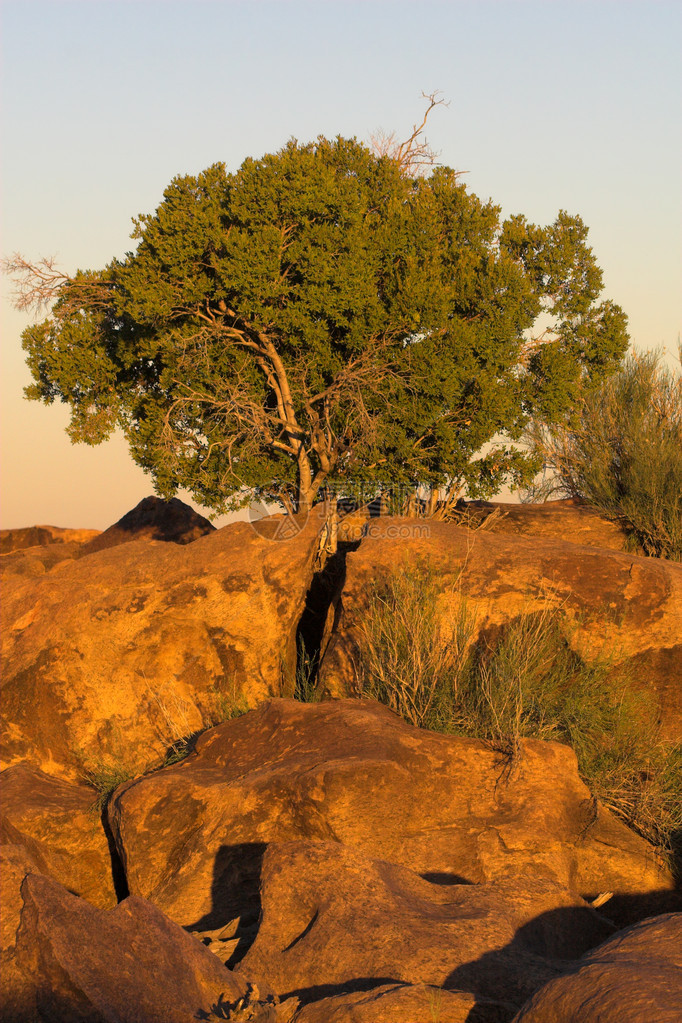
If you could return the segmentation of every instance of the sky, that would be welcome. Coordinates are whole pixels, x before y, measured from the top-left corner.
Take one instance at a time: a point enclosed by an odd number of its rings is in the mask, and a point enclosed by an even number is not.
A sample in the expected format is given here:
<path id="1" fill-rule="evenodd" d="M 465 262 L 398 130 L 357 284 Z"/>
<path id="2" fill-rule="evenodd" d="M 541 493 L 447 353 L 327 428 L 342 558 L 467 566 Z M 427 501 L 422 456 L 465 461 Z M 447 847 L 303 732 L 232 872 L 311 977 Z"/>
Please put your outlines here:
<path id="1" fill-rule="evenodd" d="M 604 277 L 604 293 L 627 311 L 634 346 L 640 350 L 662 348 L 672 361 L 682 326 L 682 8 L 681 2 L 474 0 L 313 0 L 202 0 L 179 2 L 136 0 L 4 0 L 0 5 L 1 88 L 0 241 L 1 255 L 55 256 L 64 270 L 97 269 L 133 248 L 131 217 L 156 209 L 166 185 L 178 174 L 195 173 L 220 160 L 235 171 L 245 158 L 279 150 L 289 140 L 341 135 L 366 140 L 380 129 L 405 139 L 424 111 L 422 92 L 440 91 L 449 104 L 432 111 L 426 136 L 442 162 L 463 172 L 469 190 L 541 225 L 553 221 L 560 208 L 582 215 Z M 37 524 L 104 529 L 154 490 L 151 481 L 132 461 L 120 436 L 98 447 L 71 445 L 65 433 L 66 408 L 24 400 L 23 389 L 30 381 L 21 346 L 21 332 L 31 320 L 11 307 L 12 283 L 3 277 L 1 296 L 0 525 L 5 529 Z"/>

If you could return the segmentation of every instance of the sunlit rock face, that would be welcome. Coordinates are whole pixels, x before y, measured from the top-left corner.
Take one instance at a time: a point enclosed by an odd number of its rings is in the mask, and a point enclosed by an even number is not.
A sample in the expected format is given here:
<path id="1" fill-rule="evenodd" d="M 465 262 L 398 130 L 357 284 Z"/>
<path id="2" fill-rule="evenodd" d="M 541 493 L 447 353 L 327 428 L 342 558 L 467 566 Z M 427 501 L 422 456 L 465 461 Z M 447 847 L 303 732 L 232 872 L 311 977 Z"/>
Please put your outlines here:
<path id="1" fill-rule="evenodd" d="M 100 910 L 77 898 L 52 879 L 39 875 L 28 875 L 20 888 L 23 904 L 15 954 L 19 977 L 14 1003 L 34 1001 L 37 1012 L 33 1019 L 75 1023 L 116 1020 L 126 1023 L 184 1023 L 189 1019 L 204 1018 L 222 996 L 235 1002 L 247 989 L 244 979 L 228 971 L 210 951 L 144 900 L 129 897 L 112 910 Z M 8 1017 L 15 1023 L 32 1018 L 14 1013 Z"/>
<path id="2" fill-rule="evenodd" d="M 100 535 L 100 531 L 85 529 L 70 529 L 46 525 L 38 525 L 29 527 L 13 529 L 0 529 L 0 555 L 4 555 L 14 552 L 38 546 L 46 546 L 56 544 L 67 544 L 71 543 L 84 544 L 93 540 Z"/>
<path id="3" fill-rule="evenodd" d="M 665 560 L 642 557 L 551 537 L 478 530 L 433 520 L 371 519 L 359 547 L 346 556 L 344 586 L 329 614 L 328 641 L 320 672 L 321 685 L 336 696 L 352 693 L 358 658 L 358 638 L 373 587 L 393 573 L 427 565 L 438 592 L 438 609 L 445 631 L 452 628 L 463 599 L 476 621 L 475 635 L 496 629 L 523 614 L 554 608 L 572 624 L 573 642 L 587 661 L 606 655 L 614 665 L 629 664 L 635 684 L 644 687 L 659 703 L 663 735 L 669 738 L 682 738 L 682 566 Z"/>
<path id="4" fill-rule="evenodd" d="M 670 875 L 656 866 L 650 846 L 603 809 L 594 820 L 589 815 L 590 793 L 578 776 L 575 755 L 566 745 L 524 740 L 521 760 L 511 774 L 505 758 L 480 740 L 445 736 L 411 727 L 384 706 L 368 701 L 345 700 L 306 704 L 291 700 L 273 700 L 204 734 L 184 762 L 120 786 L 109 803 L 109 819 L 125 868 L 130 891 L 151 900 L 182 925 L 202 932 L 218 928 L 234 918 L 258 919 L 259 881 L 265 849 L 273 842 L 302 841 L 337 842 L 373 859 L 389 860 L 439 884 L 484 883 L 514 873 L 545 877 L 584 896 L 605 891 L 637 894 L 670 887 Z"/>
<path id="5" fill-rule="evenodd" d="M 295 634 L 312 576 L 319 524 L 311 520 L 305 529 L 281 543 L 270 539 L 264 526 L 258 533 L 247 523 L 236 523 L 183 545 L 146 539 L 127 542 L 64 562 L 37 576 L 7 573 L 3 596 L 2 751 L 5 764 L 27 759 L 44 770 L 74 780 L 112 770 L 136 772 L 157 761 L 179 741 L 233 713 L 233 708 L 293 689 L 296 652 Z"/>

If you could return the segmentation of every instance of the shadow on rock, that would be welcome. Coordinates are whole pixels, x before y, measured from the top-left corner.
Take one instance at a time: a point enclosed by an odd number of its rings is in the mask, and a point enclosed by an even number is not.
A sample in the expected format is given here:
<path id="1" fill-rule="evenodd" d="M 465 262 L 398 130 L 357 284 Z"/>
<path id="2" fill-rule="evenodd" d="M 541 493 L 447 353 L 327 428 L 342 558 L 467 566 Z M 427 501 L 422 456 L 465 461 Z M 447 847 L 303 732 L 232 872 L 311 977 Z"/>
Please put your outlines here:
<path id="1" fill-rule="evenodd" d="M 220 846 L 215 857 L 211 890 L 211 910 L 185 929 L 199 934 L 227 929 L 229 923 L 234 923 L 231 936 L 236 942 L 226 963 L 231 970 L 242 959 L 255 939 L 261 917 L 261 902 L 260 889 L 263 858 L 267 845 L 263 843 L 239 843 L 241 844 Z"/>
<path id="2" fill-rule="evenodd" d="M 599 911 L 582 908 L 564 907 L 542 913 L 519 928 L 511 942 L 453 970 L 443 984 L 444 989 L 470 992 L 477 998 L 489 998 L 496 994 L 518 1010 L 544 985 L 559 977 L 568 977 L 579 972 L 584 964 L 582 956 L 590 956 L 603 944 L 618 936 L 622 928 L 645 917 L 678 912 L 682 907 L 682 898 L 678 892 L 662 891 L 640 896 L 617 896 L 613 898 L 614 912 L 609 913 L 610 902 Z M 482 1019 L 480 1012 L 485 1010 L 485 1004 L 473 1009 L 472 1021 Z M 510 1010 L 509 1020 L 515 1015 Z M 600 934 L 602 941 L 595 941 Z"/>

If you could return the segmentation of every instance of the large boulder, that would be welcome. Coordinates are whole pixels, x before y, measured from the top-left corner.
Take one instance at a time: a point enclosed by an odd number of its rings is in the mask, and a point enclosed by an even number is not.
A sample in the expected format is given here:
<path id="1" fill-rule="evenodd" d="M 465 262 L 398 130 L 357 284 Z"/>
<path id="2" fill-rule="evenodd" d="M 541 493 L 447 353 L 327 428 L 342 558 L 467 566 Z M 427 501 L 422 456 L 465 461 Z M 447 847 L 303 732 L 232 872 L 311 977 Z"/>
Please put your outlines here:
<path id="1" fill-rule="evenodd" d="M 354 691 L 360 627 L 366 613 L 372 586 L 398 571 L 420 564 L 429 566 L 439 589 L 438 608 L 446 631 L 456 617 L 463 598 L 476 620 L 476 632 L 490 631 L 523 614 L 555 607 L 573 623 L 572 638 L 587 661 L 608 653 L 614 664 L 631 663 L 636 680 L 659 700 L 664 734 L 675 739 L 682 734 L 682 565 L 545 537 L 497 534 L 431 520 L 375 519 L 365 539 L 346 558 L 343 587 L 328 617 L 335 623 L 321 664 L 320 684 L 336 695 Z"/>
<path id="2" fill-rule="evenodd" d="M 16 939 L 23 902 L 21 895 L 21 886 L 26 876 L 31 873 L 47 873 L 47 864 L 36 843 L 28 841 L 5 820 L 0 818 L 0 890 L 2 894 L 2 905 L 0 915 L 0 1003 L 3 1007 L 3 1018 L 27 1023 L 34 1018 L 35 1006 L 35 994 L 24 978 L 16 963 Z"/>
<path id="3" fill-rule="evenodd" d="M 49 875 L 74 893 L 101 907 L 109 907 L 116 904 L 109 845 L 102 826 L 92 811 L 95 793 L 86 787 L 70 784 L 47 775 L 27 764 L 19 764 L 2 772 L 0 779 L 2 794 L 0 822 L 0 882 L 2 893 L 0 959 L 1 974 L 0 997 L 10 1018 L 29 1020 L 35 993 L 27 987 L 16 966 L 15 947 L 22 906 L 20 888 L 27 874 Z"/>
<path id="4" fill-rule="evenodd" d="M 235 712 L 235 708 L 293 689 L 296 659 L 296 631 L 313 573 L 319 521 L 312 515 L 305 528 L 281 543 L 269 538 L 266 521 L 257 532 L 246 523 L 235 523 L 185 545 L 144 540 L 132 541 L 68 562 L 36 579 L 10 575 L 3 589 L 2 753 L 8 765 L 27 758 L 47 772 L 71 779 L 108 777 L 112 771 L 134 773 L 159 760 L 174 744 Z M 272 518 L 272 533 L 277 533 L 279 519 Z"/>
<path id="5" fill-rule="evenodd" d="M 651 918 L 618 933 L 582 958 L 578 964 L 540 989 L 515 1018 L 514 1023 L 678 1023 L 682 1018 L 682 914 L 676 913 Z"/>
<path id="6" fill-rule="evenodd" d="M 370 859 L 358 850 L 326 841 L 270 844 L 264 855 L 261 880 L 261 921 L 257 937 L 238 968 L 257 982 L 267 980 L 279 994 L 292 994 L 304 1001 L 400 982 L 467 992 L 517 1008 L 542 984 L 559 973 L 554 959 L 574 959 L 614 932 L 586 903 L 543 875 L 501 879 L 485 885 L 437 884 L 393 863 Z"/>
<path id="7" fill-rule="evenodd" d="M 120 786 L 109 803 L 108 814 L 131 892 L 150 900 L 180 924 L 201 932 L 219 929 L 240 917 L 242 955 L 259 914 L 259 885 L 266 844 L 294 840 L 334 841 L 362 851 L 367 856 L 402 865 L 432 881 L 482 883 L 515 872 L 548 878 L 585 896 L 606 892 L 641 894 L 671 888 L 671 877 L 656 864 L 652 848 L 607 812 L 596 808 L 578 775 L 574 751 L 561 744 L 524 740 L 519 761 L 513 766 L 483 741 L 446 736 L 413 728 L 381 704 L 347 699 L 310 704 L 274 699 L 248 714 L 204 733 L 184 762 Z"/>
<path id="8" fill-rule="evenodd" d="M 182 1023 L 205 1016 L 221 1001 L 234 1004 L 248 992 L 245 980 L 229 972 L 211 952 L 143 899 L 129 898 L 110 911 L 96 909 L 45 876 L 27 875 L 21 887 L 23 906 L 17 939 L 16 962 L 24 981 L 24 1002 L 35 1004 L 35 1019 L 41 1023 L 131 1023 Z M 7 1023 L 27 1023 L 27 1015 L 4 1016 Z"/>
<path id="9" fill-rule="evenodd" d="M 511 1007 L 492 998 L 484 998 L 467 991 L 452 991 L 426 984 L 407 984 L 393 983 L 372 987 L 366 991 L 358 991 L 325 997 L 310 1003 L 304 1004 L 295 1018 L 295 1023 L 509 1023 Z"/>
<path id="10" fill-rule="evenodd" d="M 12 829 L 12 841 L 20 840 L 42 864 L 42 872 L 47 873 L 72 892 L 103 908 L 114 906 L 117 902 L 113 879 L 109 844 L 94 805 L 97 795 L 90 787 L 67 782 L 49 775 L 26 763 L 19 763 L 0 773 L 2 823 Z"/>

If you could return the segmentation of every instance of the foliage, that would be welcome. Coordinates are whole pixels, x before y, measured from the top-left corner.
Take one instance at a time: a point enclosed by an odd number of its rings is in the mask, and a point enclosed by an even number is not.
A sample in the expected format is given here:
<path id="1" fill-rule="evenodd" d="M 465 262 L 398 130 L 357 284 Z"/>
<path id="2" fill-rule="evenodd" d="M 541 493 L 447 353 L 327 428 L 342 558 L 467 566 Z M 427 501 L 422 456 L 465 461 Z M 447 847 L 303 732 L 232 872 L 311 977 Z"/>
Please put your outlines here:
<path id="1" fill-rule="evenodd" d="M 668 854 L 682 843 L 682 746 L 660 741 L 654 706 L 648 695 L 634 688 L 624 669 L 614 667 L 606 653 L 587 664 L 570 645 L 570 626 L 555 609 L 523 614 L 503 627 L 495 637 L 473 643 L 475 629 L 472 614 L 460 596 L 450 635 L 444 632 L 436 604 L 441 588 L 428 568 L 397 573 L 374 589 L 362 627 L 358 666 L 358 694 L 384 702 L 415 726 L 487 740 L 512 760 L 520 754 L 522 738 L 530 737 L 567 743 L 575 750 L 581 775 L 595 796 L 626 822 Z"/>
<path id="2" fill-rule="evenodd" d="M 497 434 L 518 439 L 530 412 L 553 421 L 571 405 L 585 381 L 597 381 L 617 365 L 627 346 L 626 317 L 612 302 L 597 303 L 602 280 L 581 219 L 561 211 L 553 224 L 541 229 L 518 215 L 502 223 L 498 207 L 468 192 L 454 171 L 442 166 L 417 176 L 395 156 L 374 154 L 356 140 L 320 138 L 307 146 L 293 141 L 276 154 L 247 160 L 235 174 L 218 163 L 199 174 L 175 177 L 156 211 L 135 220 L 136 250 L 100 269 L 63 277 L 47 262 L 35 266 L 16 256 L 8 268 L 29 277 L 23 303 L 57 296 L 49 318 L 25 330 L 23 341 L 33 379 L 26 396 L 49 403 L 58 399 L 71 406 L 71 440 L 97 445 L 120 426 L 136 462 L 152 475 L 157 491 L 166 498 L 185 486 L 201 504 L 222 512 L 256 497 L 305 508 L 330 484 L 339 490 L 368 479 L 376 484 L 468 488 L 471 496 L 490 496 L 506 481 L 528 482 L 537 463 L 511 445 L 473 458 Z M 539 318 L 551 315 L 553 329 L 532 340 L 528 333 Z"/>
<path id="3" fill-rule="evenodd" d="M 579 415 L 551 428 L 536 421 L 527 434 L 534 449 L 551 473 L 546 483 L 533 491 L 533 496 L 547 497 L 552 493 L 562 496 L 583 498 L 607 514 L 622 521 L 644 554 L 682 561 L 682 375 L 662 367 L 658 353 L 631 355 L 621 369 L 584 397 Z"/>

